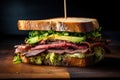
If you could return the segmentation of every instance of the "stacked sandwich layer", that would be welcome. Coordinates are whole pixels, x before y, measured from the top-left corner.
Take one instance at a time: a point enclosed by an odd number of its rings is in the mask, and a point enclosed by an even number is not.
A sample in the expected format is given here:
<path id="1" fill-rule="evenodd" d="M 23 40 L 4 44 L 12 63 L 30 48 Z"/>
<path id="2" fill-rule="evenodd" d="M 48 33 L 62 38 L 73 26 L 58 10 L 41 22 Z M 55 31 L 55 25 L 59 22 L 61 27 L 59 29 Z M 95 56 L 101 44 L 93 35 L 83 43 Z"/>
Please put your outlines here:
<path id="1" fill-rule="evenodd" d="M 15 53 L 16 53 L 14 57 L 14 63 L 19 63 L 21 62 L 34 64 L 43 65 L 47 65 L 68 66 L 81 66 L 81 67 L 93 64 L 103 59 L 105 50 L 107 47 L 106 48 L 107 41 L 103 39 L 102 40 L 102 36 L 100 32 L 101 30 L 100 28 L 96 28 L 98 29 L 87 32 L 72 32 L 64 31 L 46 30 L 34 30 L 29 32 L 29 36 L 25 39 L 25 44 L 15 45 Z"/>

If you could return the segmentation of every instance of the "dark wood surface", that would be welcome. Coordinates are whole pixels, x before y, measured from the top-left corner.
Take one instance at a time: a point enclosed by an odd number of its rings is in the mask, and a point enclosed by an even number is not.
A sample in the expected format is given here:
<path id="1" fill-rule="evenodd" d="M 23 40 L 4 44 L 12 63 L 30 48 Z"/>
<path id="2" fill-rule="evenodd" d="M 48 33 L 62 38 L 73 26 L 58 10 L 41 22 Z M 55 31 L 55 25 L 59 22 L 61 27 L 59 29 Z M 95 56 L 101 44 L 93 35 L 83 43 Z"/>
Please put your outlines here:
<path id="1" fill-rule="evenodd" d="M 20 63 L 22 64 L 13 64 L 12 60 L 13 60 L 14 51 L 14 47 L 13 46 L 22 42 L 18 37 L 16 40 L 2 40 L 4 41 L 0 43 L 1 47 L 0 48 L 0 79 L 19 79 L 17 78 L 26 79 L 31 79 L 48 78 L 46 79 L 52 78 L 50 79 L 57 78 L 65 79 L 74 78 L 100 78 L 109 77 L 107 78 L 116 77 L 120 77 L 120 46 L 118 44 L 114 43 L 112 43 L 110 47 L 111 53 L 112 54 L 106 54 L 104 59 L 100 62 L 91 66 L 85 67 L 86 68 L 74 67 L 66 67 L 50 66 L 41 66 L 26 64 Z"/>

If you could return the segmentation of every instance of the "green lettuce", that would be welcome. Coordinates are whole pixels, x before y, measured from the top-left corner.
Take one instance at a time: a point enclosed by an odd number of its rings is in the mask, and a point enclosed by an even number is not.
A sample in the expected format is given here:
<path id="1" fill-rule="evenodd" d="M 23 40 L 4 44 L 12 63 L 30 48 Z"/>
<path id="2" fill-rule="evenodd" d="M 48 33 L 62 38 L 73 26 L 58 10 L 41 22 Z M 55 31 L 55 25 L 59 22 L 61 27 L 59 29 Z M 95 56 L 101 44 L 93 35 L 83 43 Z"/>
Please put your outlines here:
<path id="1" fill-rule="evenodd" d="M 99 27 L 99 28 L 93 31 L 84 33 L 74 32 L 58 31 L 54 31 L 50 30 L 46 31 L 40 31 L 36 30 L 30 31 L 28 35 L 29 37 L 28 38 L 34 37 L 37 36 L 45 36 L 43 37 L 48 36 L 52 34 L 55 34 L 63 36 L 76 36 L 79 37 L 84 36 L 88 35 L 86 36 L 96 37 L 94 38 L 99 37 L 101 36 L 100 31 L 101 33 L 101 27 Z"/>
<path id="2" fill-rule="evenodd" d="M 29 57 L 29 59 L 31 63 L 42 64 L 42 60 L 41 56 L 35 56 L 33 57 Z"/>
<path id="3" fill-rule="evenodd" d="M 45 59 L 50 61 L 49 65 L 60 65 L 63 55 L 61 55 L 53 53 L 48 53 L 45 58 Z"/>
<path id="4" fill-rule="evenodd" d="M 45 56 L 45 54 L 43 52 L 41 55 L 29 57 L 30 63 L 35 63 L 41 65 L 43 63 Z"/>
<path id="5" fill-rule="evenodd" d="M 103 59 L 104 53 L 104 49 L 100 47 L 95 47 L 94 49 L 94 53 L 96 58 L 94 59 L 96 59 L 95 62 L 97 62 Z"/>
<path id="6" fill-rule="evenodd" d="M 22 61 L 19 56 L 20 55 L 15 55 L 13 58 L 13 64 L 18 64 L 22 62 Z"/>
<path id="7" fill-rule="evenodd" d="M 85 39 L 82 41 L 84 41 L 88 38 L 101 38 L 101 32 L 100 34 L 101 28 L 101 27 L 98 29 L 90 32 L 82 33 L 76 32 L 72 32 L 58 31 L 54 31 L 50 30 L 46 31 L 37 31 L 39 30 L 30 31 L 28 37 L 29 35 L 29 37 L 25 39 L 25 42 L 29 44 L 34 44 L 42 40 L 46 40 L 50 38 L 48 37 L 52 35 L 64 36 L 77 37 L 82 38 L 80 39 Z"/>

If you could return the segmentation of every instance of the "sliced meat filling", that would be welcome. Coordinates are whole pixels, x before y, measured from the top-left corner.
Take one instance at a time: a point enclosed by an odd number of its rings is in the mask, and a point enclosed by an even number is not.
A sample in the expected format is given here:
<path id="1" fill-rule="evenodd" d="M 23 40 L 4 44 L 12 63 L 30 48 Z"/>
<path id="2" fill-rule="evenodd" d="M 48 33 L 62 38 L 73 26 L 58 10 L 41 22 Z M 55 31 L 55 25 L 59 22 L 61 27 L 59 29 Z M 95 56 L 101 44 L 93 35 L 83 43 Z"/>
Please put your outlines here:
<path id="1" fill-rule="evenodd" d="M 21 54 L 27 56 L 25 57 L 35 56 L 45 51 L 45 49 L 41 49 L 43 50 L 33 50 L 22 53 L 24 54 Z"/>
<path id="2" fill-rule="evenodd" d="M 71 54 L 78 53 L 86 53 L 88 50 L 88 48 L 84 49 L 78 50 L 80 49 L 74 50 L 67 49 L 63 50 L 54 50 L 56 49 L 49 50 L 48 48 L 47 52 L 52 52 L 58 54 L 62 54 L 67 53 Z"/>
<path id="3" fill-rule="evenodd" d="M 50 44 L 38 45 L 30 49 L 33 50 L 46 49 L 54 48 L 67 47 L 74 49 L 85 49 L 89 46 L 85 45 L 82 44 L 82 46 L 79 44 L 72 43 L 68 42 L 62 42 L 58 43 L 54 43 Z"/>
<path id="4" fill-rule="evenodd" d="M 17 45 L 13 46 L 17 49 L 15 49 L 15 53 L 23 53 L 27 51 L 32 48 L 32 46 L 28 44 L 20 44 L 22 45 Z"/>
<path id="5" fill-rule="evenodd" d="M 104 44 L 101 42 L 96 42 L 92 43 L 86 42 L 78 43 L 74 43 L 58 40 L 55 41 L 42 41 L 37 44 L 33 46 L 33 45 L 24 44 L 15 46 L 16 48 L 15 53 L 22 53 L 22 55 L 24 55 L 28 57 L 30 56 L 34 56 L 44 52 L 48 53 L 49 52 L 53 52 L 57 54 L 62 54 L 67 53 L 71 54 L 76 53 L 85 53 L 89 51 L 90 53 L 94 47 L 97 46 L 103 46 L 101 47 L 106 48 Z"/>

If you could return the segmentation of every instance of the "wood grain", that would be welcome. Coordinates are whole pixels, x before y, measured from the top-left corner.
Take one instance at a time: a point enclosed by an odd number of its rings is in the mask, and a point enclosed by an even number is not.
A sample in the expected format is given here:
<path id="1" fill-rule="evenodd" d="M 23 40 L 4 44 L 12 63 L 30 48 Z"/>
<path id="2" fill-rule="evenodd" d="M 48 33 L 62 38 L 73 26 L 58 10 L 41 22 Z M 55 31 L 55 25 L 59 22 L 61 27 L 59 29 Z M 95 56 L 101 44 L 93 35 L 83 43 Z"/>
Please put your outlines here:
<path id="1" fill-rule="evenodd" d="M 23 63 L 19 64 L 13 64 L 12 59 L 13 61 L 13 55 L 11 53 L 13 53 L 13 52 L 12 50 L 4 51 L 6 50 L 1 50 L 0 61 L 0 78 L 6 79 L 7 78 L 65 78 L 63 79 L 68 78 L 69 80 L 69 76 L 70 77 L 68 72 L 66 68 L 64 67 L 58 67 L 56 66 L 57 67 L 51 66 L 40 66 L 36 65 L 24 64 Z M 10 54 L 9 53 L 10 51 Z"/>

